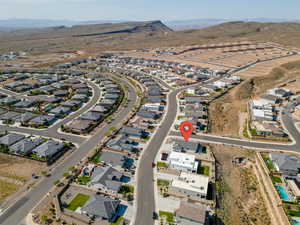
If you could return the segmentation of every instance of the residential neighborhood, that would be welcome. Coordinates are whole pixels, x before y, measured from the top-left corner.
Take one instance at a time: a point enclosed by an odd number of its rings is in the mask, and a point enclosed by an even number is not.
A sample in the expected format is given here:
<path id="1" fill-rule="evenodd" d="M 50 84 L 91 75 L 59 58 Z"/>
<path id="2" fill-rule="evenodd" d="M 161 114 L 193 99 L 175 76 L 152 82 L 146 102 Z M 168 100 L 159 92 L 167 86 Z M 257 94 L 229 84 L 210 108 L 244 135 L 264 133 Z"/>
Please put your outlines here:
<path id="1" fill-rule="evenodd" d="M 3 1 L 0 17 L 0 225 L 300 225 L 300 35 L 299 3 L 249 1 L 249 2 L 218 1 L 218 9 L 212 1 L 167 2 L 149 1 L 39 1 Z"/>

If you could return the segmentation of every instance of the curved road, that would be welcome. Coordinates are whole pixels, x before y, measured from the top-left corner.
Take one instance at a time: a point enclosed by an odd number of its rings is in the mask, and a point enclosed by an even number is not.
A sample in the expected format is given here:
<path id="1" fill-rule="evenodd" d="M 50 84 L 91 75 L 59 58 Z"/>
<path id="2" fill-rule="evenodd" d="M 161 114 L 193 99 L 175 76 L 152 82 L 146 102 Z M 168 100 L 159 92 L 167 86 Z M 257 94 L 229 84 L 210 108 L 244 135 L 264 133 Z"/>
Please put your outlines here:
<path id="1" fill-rule="evenodd" d="M 132 110 L 137 100 L 137 95 L 135 89 L 131 83 L 118 78 L 121 84 L 125 84 L 129 87 L 128 90 L 128 99 L 130 100 L 127 106 L 121 109 L 118 113 L 114 115 L 114 119 L 111 124 L 105 126 L 101 129 L 92 137 L 84 141 L 79 147 L 79 148 L 60 164 L 51 171 L 51 176 L 43 179 L 38 185 L 34 187 L 20 199 L 11 207 L 3 213 L 0 217 L 0 225 L 16 225 L 21 223 L 21 222 L 26 216 L 38 203 L 50 190 L 53 186 L 53 182 L 61 178 L 63 173 L 67 171 L 70 167 L 75 165 L 81 161 L 90 151 L 97 147 L 99 143 L 105 136 L 105 134 L 111 126 L 118 126 L 127 116 Z"/>
<path id="2" fill-rule="evenodd" d="M 22 127 L 18 127 L 8 126 L 6 125 L 0 126 L 0 131 L 5 131 L 5 130 L 14 132 L 29 133 L 33 135 L 48 137 L 54 138 L 57 139 L 62 139 L 62 138 L 68 141 L 79 144 L 85 141 L 87 139 L 84 137 L 65 133 L 61 133 L 57 130 L 63 125 L 69 122 L 79 116 L 93 107 L 98 101 L 101 95 L 100 89 L 99 86 L 90 81 L 86 80 L 85 81 L 92 87 L 93 91 L 93 95 L 90 101 L 80 109 L 73 113 L 46 129 L 38 129 Z"/>
<path id="3" fill-rule="evenodd" d="M 138 167 L 137 200 L 137 209 L 135 221 L 135 225 L 150 225 L 155 224 L 151 214 L 155 211 L 154 187 L 153 180 L 153 171 L 152 164 L 165 138 L 169 133 L 171 127 L 177 115 L 178 105 L 176 95 L 187 87 L 175 90 L 169 93 L 168 100 L 168 107 L 165 118 L 160 127 L 153 137 L 147 148 L 140 158 L 141 162 Z M 273 150 L 278 150 L 300 152 L 300 134 L 295 126 L 292 118 L 287 114 L 282 114 L 282 122 L 296 143 L 290 144 L 264 143 L 223 137 L 203 134 L 199 135 L 193 135 L 190 137 L 200 141 L 230 145 L 235 145 L 249 148 Z M 180 132 L 170 132 L 170 135 L 181 136 Z M 191 85 L 196 86 L 201 84 Z"/>

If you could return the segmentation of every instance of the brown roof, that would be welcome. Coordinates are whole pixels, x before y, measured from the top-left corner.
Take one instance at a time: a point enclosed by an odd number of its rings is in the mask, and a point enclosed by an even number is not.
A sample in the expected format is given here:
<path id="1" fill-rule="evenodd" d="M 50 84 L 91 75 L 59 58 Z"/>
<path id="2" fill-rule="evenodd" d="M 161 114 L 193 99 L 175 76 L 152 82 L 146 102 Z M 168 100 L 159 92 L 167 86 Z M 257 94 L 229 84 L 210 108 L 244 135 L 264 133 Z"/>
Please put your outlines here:
<path id="1" fill-rule="evenodd" d="M 177 217 L 185 218 L 201 223 L 205 223 L 207 207 L 204 205 L 197 204 L 186 202 L 188 201 L 181 201 L 180 203 L 180 207 L 177 209 L 175 213 Z"/>

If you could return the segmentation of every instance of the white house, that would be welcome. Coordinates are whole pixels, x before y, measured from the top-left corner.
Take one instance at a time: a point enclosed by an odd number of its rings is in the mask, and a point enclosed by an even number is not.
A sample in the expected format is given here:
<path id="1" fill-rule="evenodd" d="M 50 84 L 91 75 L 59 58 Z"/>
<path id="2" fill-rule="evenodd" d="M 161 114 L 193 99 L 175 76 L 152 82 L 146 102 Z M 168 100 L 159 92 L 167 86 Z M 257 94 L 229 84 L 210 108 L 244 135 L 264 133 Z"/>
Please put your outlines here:
<path id="1" fill-rule="evenodd" d="M 163 106 L 160 105 L 160 103 L 147 103 L 143 105 L 142 108 L 150 111 L 159 111 L 161 110 Z"/>
<path id="2" fill-rule="evenodd" d="M 170 185 L 170 191 L 172 192 L 176 192 L 182 194 L 184 194 L 191 197 L 200 198 L 206 198 L 207 194 L 209 180 L 208 176 L 201 175 L 182 172 L 178 178 L 173 179 Z"/>
<path id="3" fill-rule="evenodd" d="M 250 104 L 253 110 L 254 109 L 268 110 L 272 110 L 273 108 L 269 101 L 268 101 L 264 99 L 258 99 L 256 100 L 252 100 Z"/>
<path id="4" fill-rule="evenodd" d="M 171 152 L 168 158 L 169 168 L 181 171 L 189 172 L 193 172 L 197 171 L 198 166 L 199 162 L 195 160 L 195 156 L 189 154 L 177 152 Z"/>
<path id="5" fill-rule="evenodd" d="M 219 88 L 226 88 L 227 87 L 227 83 L 224 82 L 219 80 L 220 81 L 216 81 L 212 84 L 215 86 Z"/>
<path id="6" fill-rule="evenodd" d="M 189 88 L 186 90 L 187 94 L 189 94 L 194 95 L 195 93 L 195 89 L 193 88 Z"/>

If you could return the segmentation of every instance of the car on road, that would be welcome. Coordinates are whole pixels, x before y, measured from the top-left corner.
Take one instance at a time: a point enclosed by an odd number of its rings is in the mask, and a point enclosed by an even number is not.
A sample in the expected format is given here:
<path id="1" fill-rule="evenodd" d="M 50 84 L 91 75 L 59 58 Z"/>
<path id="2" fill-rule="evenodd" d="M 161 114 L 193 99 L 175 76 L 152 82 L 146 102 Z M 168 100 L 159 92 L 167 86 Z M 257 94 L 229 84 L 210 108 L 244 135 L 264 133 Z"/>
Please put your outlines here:
<path id="1" fill-rule="evenodd" d="M 155 168 L 156 165 L 153 161 L 152 164 L 152 168 Z"/>

